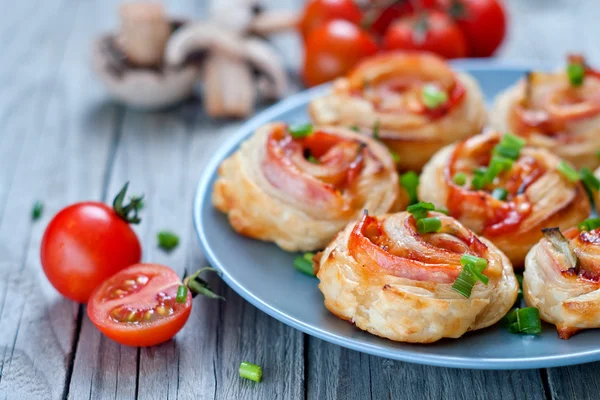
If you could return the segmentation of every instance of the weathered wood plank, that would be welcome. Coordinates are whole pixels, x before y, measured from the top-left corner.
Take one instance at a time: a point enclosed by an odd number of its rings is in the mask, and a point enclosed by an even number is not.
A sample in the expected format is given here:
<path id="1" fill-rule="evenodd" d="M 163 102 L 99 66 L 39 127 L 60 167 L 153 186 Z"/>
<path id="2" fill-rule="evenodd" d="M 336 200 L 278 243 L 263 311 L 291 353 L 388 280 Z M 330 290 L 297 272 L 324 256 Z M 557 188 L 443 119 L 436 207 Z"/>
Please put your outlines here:
<path id="1" fill-rule="evenodd" d="M 598 368 L 600 368 L 600 363 L 590 363 L 581 365 L 550 369 L 548 370 L 549 386 L 551 394 L 554 399 L 575 399 L 579 400 L 594 399 L 598 398 L 600 391 L 600 380 L 598 377 Z"/>
<path id="2" fill-rule="evenodd" d="M 0 71 L 0 84 L 3 94 L 0 98 L 0 188 L 0 366 L 0 393 L 12 399 L 59 399 L 63 397 L 77 329 L 78 306 L 60 297 L 45 279 L 39 263 L 39 247 L 44 228 L 50 217 L 66 204 L 82 198 L 99 198 L 102 191 L 106 162 L 110 146 L 114 108 L 103 109 L 93 116 L 82 104 L 82 82 L 87 79 L 87 67 L 80 59 L 87 49 L 93 9 L 68 1 L 36 3 L 14 2 L 0 17 L 4 56 Z M 31 206 L 36 199 L 44 200 L 45 213 L 41 221 L 32 225 L 30 221 Z M 94 85 L 87 85 L 85 96 L 88 101 L 94 99 L 98 93 Z"/>

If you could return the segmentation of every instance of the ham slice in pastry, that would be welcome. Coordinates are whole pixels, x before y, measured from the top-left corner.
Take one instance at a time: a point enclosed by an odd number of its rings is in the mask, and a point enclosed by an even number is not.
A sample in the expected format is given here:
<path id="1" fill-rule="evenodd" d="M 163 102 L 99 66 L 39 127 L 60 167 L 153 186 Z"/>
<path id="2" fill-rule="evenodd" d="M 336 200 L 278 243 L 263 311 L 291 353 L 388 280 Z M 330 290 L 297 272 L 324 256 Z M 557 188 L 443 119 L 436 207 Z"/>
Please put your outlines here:
<path id="1" fill-rule="evenodd" d="M 232 227 L 241 234 L 266 241 L 271 241 L 288 251 L 305 251 L 322 249 L 340 229 L 353 220 L 366 208 L 376 213 L 385 213 L 406 207 L 408 200 L 407 194 L 399 188 L 398 179 L 393 160 L 388 150 L 376 141 L 345 128 L 335 127 L 315 127 L 306 137 L 294 137 L 285 123 L 272 123 L 261 127 L 232 155 L 224 161 L 219 168 L 213 194 L 213 205 L 228 215 Z"/>
<path id="2" fill-rule="evenodd" d="M 489 132 L 441 149 L 424 168 L 419 186 L 419 199 L 431 202 L 437 207 L 447 209 L 450 214 L 476 233 L 489 239 L 507 255 L 515 267 L 522 267 L 527 252 L 542 237 L 541 228 L 556 226 L 565 229 L 574 226 L 590 214 L 590 205 L 582 183 L 571 181 L 557 169 L 562 160 L 546 150 L 532 147 L 524 147 L 515 160 L 508 160 L 508 165 L 484 185 L 476 185 L 477 175 L 489 170 L 502 135 L 496 132 Z M 464 176 L 464 182 L 456 178 Z M 506 158 L 499 158 L 505 163 Z"/>
<path id="3" fill-rule="evenodd" d="M 579 65 L 585 70 L 582 83 L 574 86 L 570 80 L 566 69 L 555 73 L 530 72 L 521 81 L 498 96 L 490 116 L 491 124 L 494 128 L 502 132 L 509 131 L 525 138 L 531 145 L 547 149 L 578 167 L 596 168 L 600 163 L 597 153 L 600 148 L 600 74 L 586 65 L 584 60 L 578 56 L 570 56 L 569 65 Z"/>
<path id="4" fill-rule="evenodd" d="M 523 296 L 528 306 L 539 308 L 541 319 L 555 325 L 560 338 L 568 339 L 580 329 L 600 328 L 600 229 L 578 231 L 576 227 L 562 232 L 557 228 L 544 229 L 544 237 L 528 253 L 525 264 Z"/>
<path id="5" fill-rule="evenodd" d="M 373 57 L 363 62 L 345 77 L 334 81 L 332 92 L 309 103 L 309 112 L 312 119 L 319 124 L 338 125 L 358 128 L 363 133 L 376 136 L 399 155 L 399 169 L 404 170 L 420 170 L 435 152 L 446 145 L 480 132 L 487 119 L 482 93 L 476 81 L 467 74 L 454 72 L 444 60 L 430 53 L 408 52 L 397 52 Z M 432 104 L 424 98 L 426 91 L 433 91 L 435 100 Z"/>
<path id="6" fill-rule="evenodd" d="M 415 219 L 408 211 L 376 217 L 366 214 L 357 222 L 352 222 L 315 258 L 319 287 L 324 296 L 327 309 L 340 318 L 352 322 L 359 328 L 376 335 L 398 341 L 416 343 L 431 343 L 443 338 L 458 338 L 468 331 L 484 328 L 495 323 L 505 315 L 516 300 L 518 285 L 508 258 L 489 241 L 478 237 L 453 218 L 437 212 L 429 212 L 428 216 L 441 219 L 441 229 L 435 233 L 418 233 Z M 483 274 L 489 278 L 488 285 L 476 282 L 468 299 L 451 288 L 461 272 L 461 257 L 466 254 L 482 258 L 488 262 Z"/>

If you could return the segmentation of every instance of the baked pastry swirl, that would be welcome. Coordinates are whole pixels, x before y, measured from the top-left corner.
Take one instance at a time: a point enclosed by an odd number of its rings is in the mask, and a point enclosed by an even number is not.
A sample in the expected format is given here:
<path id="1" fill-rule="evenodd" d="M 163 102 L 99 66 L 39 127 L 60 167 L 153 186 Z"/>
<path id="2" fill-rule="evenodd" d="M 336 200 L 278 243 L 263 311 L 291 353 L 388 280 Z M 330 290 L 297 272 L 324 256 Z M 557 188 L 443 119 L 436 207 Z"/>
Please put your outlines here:
<path id="1" fill-rule="evenodd" d="M 350 221 L 355 220 L 365 208 L 379 214 L 398 210 L 407 206 L 407 194 L 400 189 L 393 160 L 385 146 L 372 139 L 342 127 L 318 127 L 304 126 L 304 132 L 294 137 L 285 123 L 271 123 L 261 127 L 232 155 L 220 164 L 213 194 L 213 205 L 228 215 L 232 227 L 241 234 L 258 239 L 274 242 L 287 251 L 306 251 L 324 248 L 334 235 Z"/>
<path id="2" fill-rule="evenodd" d="M 355 68 L 348 76 L 336 80 L 330 93 L 311 102 L 309 108 L 310 117 L 318 124 L 336 125 L 356 127 L 366 134 L 374 134 L 399 156 L 399 169 L 404 170 L 420 170 L 435 152 L 446 145 L 478 133 L 487 121 L 483 97 L 478 85 L 472 77 L 464 73 L 455 73 L 444 60 L 432 54 L 413 52 L 398 52 L 372 57 Z"/>
<path id="3" fill-rule="evenodd" d="M 447 147 L 437 153 L 425 167 L 422 174 L 419 190 L 419 199 L 430 202 L 439 208 L 443 208 L 474 232 L 488 238 L 506 254 L 515 267 L 522 267 L 527 252 L 542 237 L 541 228 L 556 226 L 565 229 L 574 226 L 590 214 L 590 205 L 582 184 L 568 179 L 558 169 L 564 161 L 544 149 L 525 147 L 513 154 L 514 160 L 496 154 L 504 137 L 496 132 L 489 132 Z M 507 138 L 516 138 L 508 134 Z"/>
<path id="4" fill-rule="evenodd" d="M 568 339 L 580 329 L 600 328 L 600 229 L 596 228 L 591 230 L 572 228 L 562 234 L 558 228 L 545 229 L 543 239 L 531 249 L 526 258 L 523 285 L 523 295 L 528 306 L 539 308 L 541 319 L 555 325 L 560 338 Z"/>
<path id="5" fill-rule="evenodd" d="M 570 56 L 569 66 L 566 70 L 551 73 L 533 72 L 526 75 L 520 82 L 506 90 L 497 97 L 490 118 L 492 127 L 502 132 L 509 131 L 525 138 L 529 144 L 549 150 L 571 163 L 578 168 L 586 167 L 592 169 L 600 165 L 600 160 L 596 155 L 600 147 L 600 73 L 587 66 L 581 57 Z M 574 69 L 580 71 L 581 80 L 573 73 Z"/>
<path id="6" fill-rule="evenodd" d="M 439 219 L 441 224 L 438 232 L 418 234 L 416 219 L 406 211 L 377 217 L 365 214 L 358 222 L 352 222 L 315 258 L 319 288 L 324 295 L 326 308 L 340 318 L 354 323 L 358 328 L 391 340 L 416 343 L 430 343 L 443 338 L 458 338 L 468 331 L 484 328 L 493 324 L 504 316 L 516 300 L 518 285 L 508 258 L 489 241 L 478 237 L 453 218 L 438 212 L 429 212 L 427 216 Z M 476 282 L 468 299 L 451 288 L 462 270 L 461 259 L 466 253 L 487 260 L 487 266 L 483 272 L 489 279 L 488 285 Z"/>

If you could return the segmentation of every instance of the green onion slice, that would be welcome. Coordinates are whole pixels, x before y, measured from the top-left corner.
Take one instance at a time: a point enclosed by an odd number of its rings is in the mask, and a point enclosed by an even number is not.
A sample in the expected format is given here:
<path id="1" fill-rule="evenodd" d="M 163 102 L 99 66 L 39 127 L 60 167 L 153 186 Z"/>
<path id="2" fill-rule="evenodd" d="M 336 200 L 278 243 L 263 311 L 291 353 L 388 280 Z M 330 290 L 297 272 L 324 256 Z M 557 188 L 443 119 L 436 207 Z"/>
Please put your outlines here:
<path id="1" fill-rule="evenodd" d="M 376 120 L 373 126 L 372 131 L 372 135 L 374 139 L 378 140 L 380 139 L 379 134 L 379 124 L 380 124 L 379 120 Z"/>
<path id="2" fill-rule="evenodd" d="M 422 94 L 422 101 L 425 106 L 429 109 L 436 109 L 446 104 L 448 100 L 448 96 L 446 92 L 445 92 L 435 85 L 428 84 L 423 87 Z"/>
<path id="3" fill-rule="evenodd" d="M 389 151 L 395 164 L 398 164 L 400 161 L 400 155 L 395 151 L 391 149 L 389 149 Z"/>
<path id="4" fill-rule="evenodd" d="M 240 377 L 251 380 L 259 383 L 262 379 L 262 368 L 258 365 L 246 362 L 241 362 L 239 369 L 239 373 Z"/>
<path id="5" fill-rule="evenodd" d="M 585 220 L 578 224 L 578 229 L 581 231 L 590 231 L 596 229 L 600 226 L 600 218 L 589 218 Z"/>
<path id="6" fill-rule="evenodd" d="M 557 167 L 557 170 L 564 176 L 569 180 L 572 182 L 576 182 L 579 181 L 580 177 L 579 173 L 566 162 L 562 160 Z"/>
<path id="7" fill-rule="evenodd" d="M 473 173 L 474 175 L 471 183 L 474 188 L 478 190 L 482 189 L 489 183 L 488 178 L 489 177 L 488 173 L 488 169 L 484 167 L 483 167 L 476 169 Z"/>
<path id="8" fill-rule="evenodd" d="M 438 232 L 442 229 L 442 223 L 440 219 L 436 217 L 431 218 L 424 218 L 417 220 L 417 230 L 419 234 Z"/>
<path id="9" fill-rule="evenodd" d="M 508 192 L 506 189 L 499 187 L 497 188 L 495 188 L 492 192 L 492 197 L 502 201 L 506 200 L 507 196 L 508 196 Z"/>
<path id="10" fill-rule="evenodd" d="M 469 298 L 472 292 L 473 287 L 478 280 L 487 285 L 489 282 L 489 278 L 482 273 L 487 266 L 487 260 L 479 257 L 467 254 L 463 254 L 460 261 L 463 268 L 461 272 L 453 284 L 452 289 L 456 291 L 464 297 Z"/>
<path id="11" fill-rule="evenodd" d="M 42 215 L 43 211 L 43 203 L 39 201 L 36 201 L 33 206 L 31 216 L 32 214 L 32 220 L 35 221 L 39 219 Z"/>
<path id="12" fill-rule="evenodd" d="M 466 174 L 462 172 L 459 172 L 455 174 L 452 179 L 454 183 L 460 186 L 462 186 L 466 184 L 467 178 Z"/>
<path id="13" fill-rule="evenodd" d="M 509 133 L 506 133 L 502 138 L 499 144 L 494 147 L 493 153 L 500 156 L 513 160 L 517 160 L 519 157 L 521 149 L 525 146 L 525 140 L 519 137 Z"/>
<path id="14" fill-rule="evenodd" d="M 307 275 L 314 276 L 314 270 L 312 258 L 314 257 L 314 253 L 307 252 L 302 255 L 295 258 L 294 263 L 294 267 L 299 271 Z"/>
<path id="15" fill-rule="evenodd" d="M 590 169 L 584 167 L 584 168 L 581 169 L 580 174 L 581 181 L 582 181 L 588 190 L 592 192 L 600 189 L 600 180 L 594 176 L 594 175 Z"/>
<path id="16" fill-rule="evenodd" d="M 176 302 L 182 304 L 186 302 L 187 298 L 188 290 L 187 286 L 183 285 L 180 285 L 178 288 L 176 298 Z"/>
<path id="17" fill-rule="evenodd" d="M 578 63 L 570 63 L 567 67 L 567 73 L 571 86 L 578 87 L 582 85 L 584 80 L 585 74 L 585 68 L 582 64 Z"/>
<path id="18" fill-rule="evenodd" d="M 179 237 L 174 233 L 166 230 L 158 233 L 157 236 L 158 242 L 158 246 L 162 249 L 168 252 L 172 251 L 174 249 L 178 246 L 179 242 Z"/>
<path id="19" fill-rule="evenodd" d="M 309 123 L 306 123 L 302 124 L 295 124 L 289 125 L 288 130 L 292 137 L 296 139 L 307 137 L 313 133 L 313 125 Z"/>
<path id="20" fill-rule="evenodd" d="M 434 211 L 435 207 L 432 203 L 424 202 L 420 202 L 415 204 L 408 206 L 407 211 L 417 220 L 419 220 L 427 217 L 429 211 Z"/>
<path id="21" fill-rule="evenodd" d="M 508 327 L 508 331 L 511 333 L 537 334 L 541 333 L 541 322 L 538 308 L 526 307 L 524 308 L 516 308 L 510 311 L 502 320 L 502 324 Z"/>
<path id="22" fill-rule="evenodd" d="M 568 268 L 574 270 L 577 274 L 579 266 L 579 261 L 576 255 L 572 249 L 571 249 L 569 240 L 564 237 L 561 232 L 559 228 L 555 227 L 556 228 L 546 228 L 541 230 L 544 236 L 552 245 L 559 253 L 563 255 L 568 265 Z M 597 219 L 599 223 L 600 227 L 600 219 Z"/>
<path id="23" fill-rule="evenodd" d="M 400 183 L 402 187 L 406 190 L 409 197 L 409 204 L 414 204 L 418 202 L 417 190 L 419 185 L 419 177 L 414 171 L 410 171 L 405 173 L 400 176 Z"/>
<path id="24" fill-rule="evenodd" d="M 313 155 L 309 155 L 307 159 L 310 162 L 315 164 L 319 164 L 319 160 L 315 157 Z"/>

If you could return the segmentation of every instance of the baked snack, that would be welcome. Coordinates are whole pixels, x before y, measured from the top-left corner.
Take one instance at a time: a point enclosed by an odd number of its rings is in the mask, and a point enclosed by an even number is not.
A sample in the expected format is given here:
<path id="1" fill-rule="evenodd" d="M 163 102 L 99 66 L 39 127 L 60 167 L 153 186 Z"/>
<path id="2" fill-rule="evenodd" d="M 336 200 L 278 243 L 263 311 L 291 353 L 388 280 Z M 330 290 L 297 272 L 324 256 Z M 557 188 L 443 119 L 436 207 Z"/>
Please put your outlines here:
<path id="1" fill-rule="evenodd" d="M 531 72 L 515 85 L 502 92 L 496 99 L 490 118 L 492 127 L 502 132 L 510 131 L 526 139 L 529 144 L 549 150 L 571 163 L 578 168 L 587 167 L 592 169 L 600 165 L 600 160 L 596 155 L 600 147 L 600 74 L 586 65 L 582 57 L 570 56 L 567 68 L 553 73 Z"/>
<path id="2" fill-rule="evenodd" d="M 573 226 L 590 215 L 590 205 L 582 184 L 565 176 L 565 169 L 571 170 L 570 166 L 547 150 L 531 147 L 523 147 L 524 141 L 512 135 L 503 136 L 496 132 L 489 132 L 447 147 L 438 152 L 425 167 L 421 176 L 419 194 L 421 200 L 431 202 L 438 208 L 443 208 L 474 232 L 488 238 L 506 254 L 516 268 L 522 267 L 527 252 L 542 237 L 541 228 L 557 226 L 564 230 Z"/>
<path id="3" fill-rule="evenodd" d="M 580 329 L 600 328 L 600 220 L 593 219 L 583 222 L 581 232 L 576 228 L 567 229 L 563 235 L 558 228 L 545 229 L 543 239 L 531 249 L 526 258 L 523 285 L 523 295 L 528 306 L 539 308 L 541 319 L 555 325 L 560 338 L 568 339 Z"/>
<path id="4" fill-rule="evenodd" d="M 274 242 L 286 251 L 306 251 L 324 248 L 334 235 L 350 221 L 355 220 L 366 208 L 375 213 L 385 213 L 406 207 L 408 201 L 407 194 L 400 189 L 393 160 L 385 146 L 372 139 L 342 127 L 313 127 L 308 124 L 290 127 L 283 123 L 271 123 L 261 127 L 232 155 L 220 164 L 213 194 L 213 205 L 228 215 L 232 227 L 241 234 L 258 239 Z"/>
<path id="5" fill-rule="evenodd" d="M 443 338 L 458 338 L 468 331 L 484 328 L 497 322 L 507 313 L 516 300 L 518 285 L 508 258 L 490 242 L 475 235 L 456 220 L 439 212 L 428 211 L 425 219 L 439 221 L 435 233 L 419 233 L 418 220 L 408 212 L 403 212 L 376 217 L 365 214 L 358 222 L 351 223 L 315 258 L 319 288 L 324 295 L 326 308 L 340 318 L 353 323 L 359 328 L 376 335 L 398 341 L 416 343 L 430 343 Z M 487 285 L 481 282 L 475 283 L 468 298 L 452 288 L 465 267 L 461 265 L 466 258 L 485 259 L 483 274 L 489 281 Z"/>
<path id="6" fill-rule="evenodd" d="M 483 96 L 477 83 L 470 75 L 453 71 L 444 60 L 433 54 L 416 52 L 398 52 L 382 54 L 364 61 L 345 77 L 335 80 L 331 93 L 312 101 L 309 106 L 310 117 L 318 124 L 322 124 L 355 127 L 365 134 L 375 135 L 399 156 L 399 169 L 404 170 L 420 170 L 436 151 L 448 144 L 479 133 L 487 120 Z"/>

